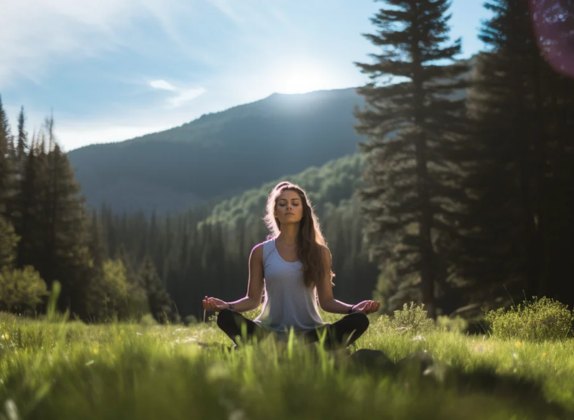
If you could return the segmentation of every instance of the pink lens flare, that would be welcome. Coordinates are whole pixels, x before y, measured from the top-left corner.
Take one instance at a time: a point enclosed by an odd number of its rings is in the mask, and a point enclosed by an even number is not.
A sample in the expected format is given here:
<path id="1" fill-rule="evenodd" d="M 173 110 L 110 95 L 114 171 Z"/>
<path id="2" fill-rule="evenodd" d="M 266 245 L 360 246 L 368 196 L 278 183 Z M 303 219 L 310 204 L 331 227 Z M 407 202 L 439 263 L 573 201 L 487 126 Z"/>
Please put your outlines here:
<path id="1" fill-rule="evenodd" d="M 530 0 L 530 11 L 538 43 L 540 50 L 547 61 L 554 69 L 554 70 L 570 77 L 574 77 L 574 0 Z"/>

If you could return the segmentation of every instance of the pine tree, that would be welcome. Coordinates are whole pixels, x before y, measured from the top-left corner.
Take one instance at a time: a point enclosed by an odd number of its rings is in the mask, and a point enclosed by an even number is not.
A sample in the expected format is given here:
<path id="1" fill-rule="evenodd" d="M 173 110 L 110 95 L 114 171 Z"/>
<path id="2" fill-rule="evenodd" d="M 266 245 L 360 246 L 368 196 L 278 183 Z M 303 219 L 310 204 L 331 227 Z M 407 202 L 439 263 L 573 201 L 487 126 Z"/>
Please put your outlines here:
<path id="1" fill-rule="evenodd" d="M 9 218 L 10 214 L 10 202 L 12 194 L 13 169 L 13 165 L 11 149 L 11 137 L 10 128 L 7 116 L 4 110 L 1 97 L 0 98 L 0 215 Z"/>
<path id="2" fill-rule="evenodd" d="M 84 314 L 85 293 L 91 278 L 92 258 L 89 251 L 89 238 L 87 221 L 83 200 L 79 193 L 79 188 L 75 180 L 67 158 L 56 145 L 53 151 L 48 155 L 51 175 L 50 179 L 52 188 L 47 202 L 49 211 L 47 220 L 52 222 L 49 231 L 49 239 L 52 246 L 51 251 L 53 274 L 52 279 L 59 279 L 62 284 L 62 292 L 61 296 L 63 306 L 80 315 Z"/>
<path id="3" fill-rule="evenodd" d="M 8 201 L 9 213 L 13 226 L 19 231 L 22 224 L 22 191 L 26 160 L 27 158 L 26 153 L 28 148 L 27 135 L 25 127 L 25 121 L 24 110 L 22 106 L 18 119 L 18 131 L 17 144 L 11 155 L 11 193 Z"/>
<path id="4" fill-rule="evenodd" d="M 363 192 L 365 212 L 368 219 L 367 230 L 374 254 L 381 268 L 392 266 L 400 283 L 388 286 L 392 306 L 396 307 L 406 300 L 422 300 L 430 315 L 435 315 L 436 283 L 444 284 L 444 265 L 437 250 L 437 238 L 451 229 L 447 222 L 456 208 L 458 168 L 450 156 L 457 148 L 465 126 L 464 104 L 458 93 L 465 85 L 464 74 L 467 70 L 466 64 L 458 63 L 448 65 L 460 51 L 460 40 L 448 43 L 449 0 L 386 0 L 384 5 L 372 20 L 378 32 L 365 36 L 381 50 L 373 56 L 374 64 L 357 64 L 372 80 L 358 91 L 366 98 L 367 107 L 357 114 L 360 122 L 358 130 L 369 137 L 361 147 L 367 157 L 366 186 Z"/>
<path id="5" fill-rule="evenodd" d="M 60 310 L 69 309 L 73 313 L 82 317 L 86 315 L 86 293 L 94 275 L 94 265 L 90 250 L 88 222 L 85 212 L 84 203 L 67 157 L 61 150 L 55 139 L 53 119 L 48 118 L 43 135 L 34 140 L 26 159 L 20 201 L 22 217 L 16 231 L 21 237 L 19 252 L 19 266 L 30 265 L 35 267 L 49 286 L 56 280 L 60 282 L 62 286 L 59 303 Z"/>
<path id="6" fill-rule="evenodd" d="M 29 151 L 24 160 L 16 206 L 18 210 L 18 216 L 15 220 L 15 228 L 21 238 L 18 248 L 18 266 L 33 265 L 39 270 L 41 269 L 40 264 L 42 260 L 38 253 L 42 245 L 46 238 L 45 230 L 45 223 L 43 223 L 43 196 L 46 190 L 43 183 L 45 179 L 45 172 L 44 168 L 45 160 L 45 155 L 40 146 L 39 140 L 36 136 L 32 141 Z"/>
<path id="7" fill-rule="evenodd" d="M 16 149 L 16 155 L 19 162 L 25 158 L 28 147 L 28 134 L 25 128 L 25 118 L 24 109 L 22 106 L 18 118 L 18 131 Z"/>

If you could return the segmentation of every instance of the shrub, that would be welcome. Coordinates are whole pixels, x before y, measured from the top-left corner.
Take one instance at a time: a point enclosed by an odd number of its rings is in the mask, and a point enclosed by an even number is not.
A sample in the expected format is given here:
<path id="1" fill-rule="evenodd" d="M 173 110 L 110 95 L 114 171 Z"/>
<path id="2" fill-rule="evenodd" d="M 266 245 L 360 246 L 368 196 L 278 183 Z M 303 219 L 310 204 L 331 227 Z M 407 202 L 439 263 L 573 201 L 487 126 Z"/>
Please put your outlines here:
<path id="1" fill-rule="evenodd" d="M 0 309 L 15 312 L 19 312 L 34 311 L 37 306 L 41 303 L 43 298 L 47 295 L 46 285 L 36 270 L 33 267 L 27 266 L 21 270 L 17 269 L 15 270 L 3 269 L 0 273 Z"/>
<path id="2" fill-rule="evenodd" d="M 557 340 L 565 338 L 569 335 L 574 318 L 574 314 L 568 310 L 567 306 L 558 301 L 545 297 L 538 299 L 536 297 L 529 301 L 527 300 L 517 306 L 512 306 L 508 310 L 501 308 L 488 312 L 485 318 L 491 327 L 491 333 L 493 336 L 505 339 L 512 338 L 536 341 L 553 340 Z"/>
<path id="3" fill-rule="evenodd" d="M 433 329 L 434 325 L 433 320 L 429 318 L 427 312 L 422 304 L 421 305 L 411 302 L 408 305 L 406 302 L 401 310 L 395 310 L 391 322 L 392 327 L 399 332 L 416 334 L 428 332 Z"/>
<path id="4" fill-rule="evenodd" d="M 95 277 L 90 286 L 91 288 L 88 304 L 89 312 L 91 318 L 98 321 L 125 320 L 131 319 L 137 321 L 148 311 L 147 297 L 142 287 L 134 281 L 130 281 L 125 265 L 120 259 L 115 260 L 107 260 L 103 262 L 102 270 L 99 276 Z"/>

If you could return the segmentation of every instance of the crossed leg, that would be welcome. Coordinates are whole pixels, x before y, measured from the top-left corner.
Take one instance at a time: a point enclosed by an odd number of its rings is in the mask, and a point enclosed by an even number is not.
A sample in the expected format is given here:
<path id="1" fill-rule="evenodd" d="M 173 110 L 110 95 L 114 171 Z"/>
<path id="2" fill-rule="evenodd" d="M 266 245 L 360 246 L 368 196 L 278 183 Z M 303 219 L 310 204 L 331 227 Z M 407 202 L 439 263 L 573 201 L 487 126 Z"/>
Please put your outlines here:
<path id="1" fill-rule="evenodd" d="M 369 321 L 366 315 L 362 313 L 352 313 L 344 317 L 332 324 L 327 324 L 302 334 L 304 341 L 309 343 L 318 342 L 325 333 L 326 335 L 324 344 L 327 349 L 333 349 L 348 346 L 357 340 L 367 329 L 369 325 Z M 270 333 L 254 322 L 231 310 L 225 309 L 220 312 L 217 319 L 217 324 L 222 331 L 237 345 L 239 345 L 238 339 L 248 340 L 254 338 L 261 339 Z"/>

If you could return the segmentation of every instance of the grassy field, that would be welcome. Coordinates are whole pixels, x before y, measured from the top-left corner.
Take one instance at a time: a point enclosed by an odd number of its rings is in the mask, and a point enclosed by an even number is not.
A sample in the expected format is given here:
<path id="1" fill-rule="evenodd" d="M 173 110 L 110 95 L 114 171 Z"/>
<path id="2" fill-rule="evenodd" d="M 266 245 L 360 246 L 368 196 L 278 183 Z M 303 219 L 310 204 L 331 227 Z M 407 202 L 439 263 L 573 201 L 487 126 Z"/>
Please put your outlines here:
<path id="1" fill-rule="evenodd" d="M 435 328 L 420 332 L 395 330 L 382 318 L 372 317 L 369 331 L 348 351 L 326 352 L 316 345 L 304 345 L 292 340 L 280 343 L 271 339 L 230 351 L 228 341 L 212 322 L 186 326 L 166 326 L 131 324 L 88 325 L 78 322 L 53 322 L 23 319 L 0 313 L 0 419 L 267 419 L 434 419 L 519 419 L 574 418 L 574 339 L 537 343 L 515 340 L 502 340 L 481 336 L 468 336 Z"/>

